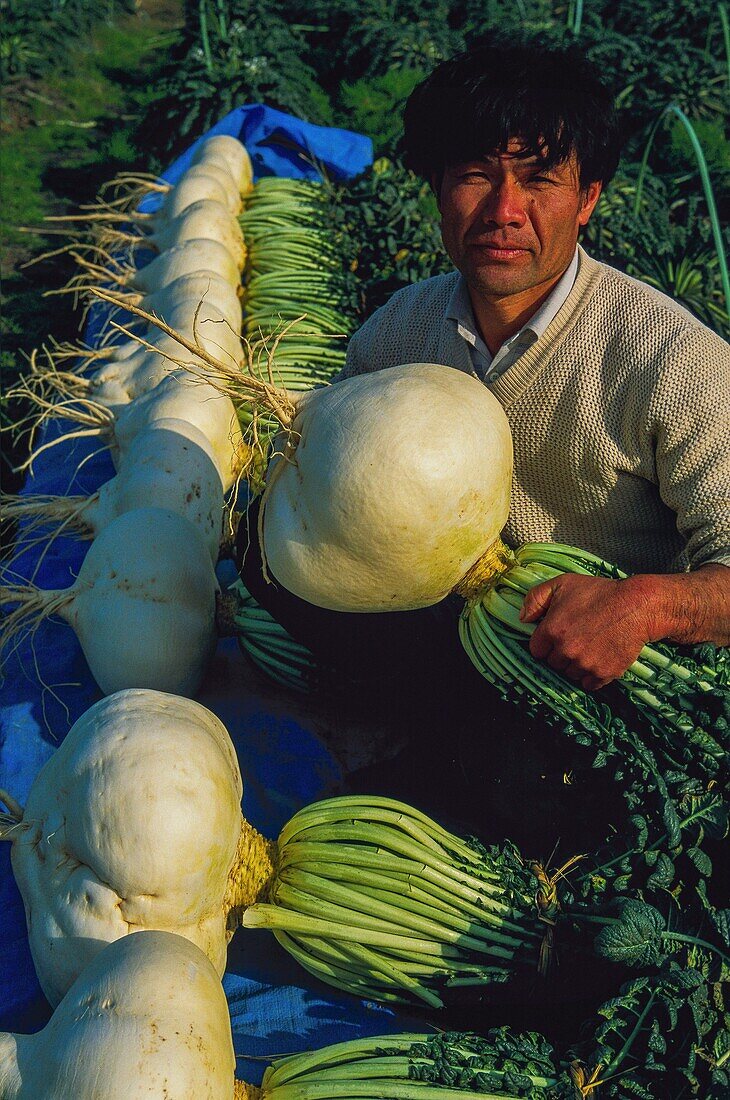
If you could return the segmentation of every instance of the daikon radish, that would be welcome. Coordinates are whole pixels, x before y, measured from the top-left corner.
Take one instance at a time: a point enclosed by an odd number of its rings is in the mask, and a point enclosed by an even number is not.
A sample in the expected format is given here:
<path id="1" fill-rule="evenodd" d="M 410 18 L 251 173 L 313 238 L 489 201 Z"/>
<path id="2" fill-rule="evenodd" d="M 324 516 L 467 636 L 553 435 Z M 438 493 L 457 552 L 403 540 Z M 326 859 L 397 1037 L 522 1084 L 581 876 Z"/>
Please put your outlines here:
<path id="1" fill-rule="evenodd" d="M 126 302 L 143 307 L 163 316 L 166 308 L 182 300 L 204 303 L 217 309 L 225 316 L 231 326 L 240 331 L 242 289 L 240 283 L 232 284 L 211 271 L 200 271 L 182 276 L 155 291 L 146 294 L 130 291 L 119 295 L 120 302 Z M 116 308 L 111 315 L 114 319 Z"/>
<path id="2" fill-rule="evenodd" d="M 105 239 L 107 247 L 124 242 L 133 250 L 140 248 L 150 248 L 159 253 L 192 239 L 205 239 L 214 240 L 226 247 L 240 271 L 245 264 L 246 252 L 240 227 L 236 218 L 222 203 L 212 200 L 201 200 L 188 206 L 174 218 L 166 221 L 160 228 L 149 234 L 135 237 L 129 234 L 111 233 Z"/>
<path id="3" fill-rule="evenodd" d="M 199 274 L 203 271 L 214 271 L 231 286 L 237 286 L 240 280 L 237 264 L 225 246 L 215 241 L 199 237 L 170 248 L 141 268 L 129 271 L 125 277 L 112 277 L 111 281 L 120 283 L 147 294 L 157 291 L 183 276 Z"/>
<path id="4" fill-rule="evenodd" d="M 166 344 L 165 339 L 156 338 L 152 349 L 141 346 L 136 340 L 118 347 L 119 354 L 108 357 L 102 366 L 90 376 L 88 392 L 93 399 L 118 411 L 117 407 L 135 400 L 152 389 L 169 376 L 176 366 L 169 356 L 179 357 L 179 345 Z M 199 340 L 211 352 L 218 350 L 219 345 L 217 340 L 208 341 L 205 333 L 199 333 Z"/>
<path id="5" fill-rule="evenodd" d="M 164 931 L 144 931 L 109 944 L 78 977 L 43 1030 L 31 1035 L 0 1034 L 0 1096 L 5 1100 L 233 1100 L 235 1063 L 228 1007 L 217 973 L 203 953 L 191 941 Z"/>
<path id="6" fill-rule="evenodd" d="M 253 185 L 253 171 L 249 155 L 244 144 L 235 138 L 227 135 L 214 135 L 205 139 L 196 149 L 192 159 L 192 165 L 203 164 L 213 161 L 225 163 L 234 178 L 238 181 L 241 194 L 246 194 Z"/>
<path id="7" fill-rule="evenodd" d="M 192 175 L 191 177 L 183 176 L 176 186 L 166 193 L 163 203 L 154 213 L 130 212 L 122 218 L 118 217 L 113 220 L 126 220 L 154 226 L 156 230 L 171 222 L 194 204 L 203 201 L 214 201 L 220 204 L 231 214 L 231 202 L 229 188 L 213 176 L 205 173 Z"/>
<path id="8" fill-rule="evenodd" d="M 40 408 L 36 424 L 49 417 L 62 418 L 80 426 L 76 429 L 50 439 L 32 450 L 26 465 L 30 466 L 42 452 L 78 435 L 97 436 L 103 445 L 109 447 L 115 467 L 119 469 L 125 454 L 135 437 L 156 421 L 169 418 L 189 422 L 207 438 L 221 480 L 227 491 L 240 475 L 242 456 L 245 450 L 237 414 L 230 398 L 213 385 L 199 380 L 205 362 L 184 352 L 179 364 L 152 359 L 147 363 L 121 361 L 116 376 L 110 373 L 84 388 L 84 380 L 73 377 L 68 399 L 55 402 L 29 388 L 23 393 Z M 147 368 L 166 372 L 154 387 L 121 404 L 115 403 L 119 396 L 124 396 L 124 385 L 138 368 L 143 371 Z M 234 344 L 228 362 L 234 370 L 239 370 L 233 357 L 238 345 Z M 215 330 L 222 338 L 231 331 L 222 323 Z M 57 392 L 64 393 L 65 380 L 62 375 L 58 380 Z M 220 356 L 221 345 L 214 337 L 210 342 Z M 53 372 L 46 377 L 49 385 L 54 384 Z M 191 320 L 191 340 L 196 339 Z M 94 384 L 100 392 L 98 399 L 93 390 Z"/>
<path id="9" fill-rule="evenodd" d="M 119 451 L 120 463 L 136 436 L 157 421 L 170 418 L 186 421 L 202 433 L 207 440 L 221 480 L 226 490 L 231 487 L 240 471 L 241 432 L 236 411 L 230 399 L 216 390 L 212 385 L 192 380 L 184 370 L 175 370 L 154 388 L 119 410 L 113 428 L 115 444 Z"/>
<path id="10" fill-rule="evenodd" d="M 224 166 L 218 162 L 209 160 L 190 167 L 182 178 L 187 180 L 198 179 L 215 179 L 225 191 L 226 195 L 225 205 L 231 214 L 236 215 L 240 212 L 242 207 L 239 181 L 234 176 L 227 164 Z M 168 186 L 168 193 L 174 192 L 174 186 Z"/>
<path id="11" fill-rule="evenodd" d="M 21 635 L 33 630 L 41 620 L 53 616 L 65 620 L 76 633 L 94 679 L 105 694 L 127 687 L 150 687 L 189 696 L 196 691 L 215 643 L 215 602 L 218 586 L 208 547 L 200 531 L 182 517 L 160 508 L 140 508 L 114 518 L 92 543 L 72 586 L 62 590 L 41 590 L 32 585 L 8 585 L 0 588 L 0 604 L 17 606 L 6 615 L 0 634 L 0 649 L 5 650 Z"/>
<path id="12" fill-rule="evenodd" d="M 522 964 L 539 966 L 545 921 L 555 921 L 560 908 L 556 884 L 573 861 L 552 874 L 522 858 L 513 846 L 486 848 L 453 835 L 420 811 L 392 799 L 367 796 L 334 797 L 302 808 L 287 822 L 276 841 L 265 839 L 240 814 L 241 781 L 232 744 L 219 720 L 197 704 L 154 692 L 127 692 L 99 702 L 81 717 L 35 779 L 24 811 L 6 792 L 0 792 L 9 812 L 0 817 L 0 836 L 12 843 L 12 863 L 25 906 L 31 950 L 41 984 L 51 1001 L 62 996 L 80 968 L 107 942 L 140 928 L 162 928 L 194 939 L 222 974 L 228 940 L 238 926 L 273 929 L 279 942 L 310 971 L 336 986 L 369 998 L 424 1001 L 434 1007 L 458 987 L 508 981 Z"/>
<path id="13" fill-rule="evenodd" d="M 12 866 L 25 903 L 31 952 L 45 997 L 54 1005 L 105 944 L 141 927 L 163 929 L 190 938 L 209 958 L 221 976 L 225 969 L 227 944 L 233 932 L 228 923 L 229 872 L 235 860 L 241 832 L 242 781 L 234 749 L 224 725 L 208 710 L 192 700 L 152 690 L 123 690 L 96 703 L 82 715 L 35 778 L 19 825 L 6 835 L 12 842 Z M 185 642 L 179 635 L 172 638 L 172 645 Z"/>
<path id="14" fill-rule="evenodd" d="M 2 498 L 2 510 L 6 518 L 24 523 L 23 542 L 39 526 L 55 525 L 65 536 L 74 535 L 84 538 L 94 538 L 119 515 L 140 508 L 148 507 L 163 508 L 185 518 L 199 530 L 204 539 L 214 564 L 218 559 L 224 502 L 223 486 L 208 441 L 193 425 L 181 420 L 160 419 L 133 438 L 116 475 L 89 496 L 48 496 L 31 494 Z"/>
<path id="15" fill-rule="evenodd" d="M 292 428 L 294 440 L 285 457 L 272 459 L 263 509 L 263 546 L 269 572 L 289 590 L 313 604 L 337 610 L 360 611 L 396 610 L 428 606 L 446 597 L 497 539 L 509 512 L 512 452 L 509 424 L 499 403 L 483 385 L 466 373 L 436 364 L 411 364 L 348 379 L 334 386 L 305 393 L 297 401 Z"/>

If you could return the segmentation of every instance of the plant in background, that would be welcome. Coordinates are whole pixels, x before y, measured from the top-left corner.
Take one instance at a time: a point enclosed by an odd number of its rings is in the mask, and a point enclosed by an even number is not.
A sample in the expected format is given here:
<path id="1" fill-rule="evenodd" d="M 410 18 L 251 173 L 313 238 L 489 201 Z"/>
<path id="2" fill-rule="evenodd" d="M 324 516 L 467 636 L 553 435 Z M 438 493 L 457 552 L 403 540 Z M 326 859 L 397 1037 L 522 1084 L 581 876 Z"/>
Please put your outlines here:
<path id="1" fill-rule="evenodd" d="M 410 0 L 404 3 L 397 0 L 370 0 L 359 7 L 357 20 L 351 24 L 342 47 L 342 56 L 346 63 L 356 74 L 371 77 L 382 74 L 394 67 L 421 69 L 427 72 L 438 63 L 460 51 L 464 44 L 463 37 L 449 26 L 449 6 L 447 0 L 439 0 L 434 4 L 426 6 L 416 0 Z"/>
<path id="2" fill-rule="evenodd" d="M 406 284 L 454 269 L 442 245 L 436 202 L 429 186 L 398 162 L 383 157 L 375 161 L 372 170 L 350 185 L 335 192 L 333 200 L 333 219 L 341 234 L 345 265 L 355 277 L 360 295 L 362 320 L 366 318 L 396 290 Z"/>
<path id="3" fill-rule="evenodd" d="M 457 0 L 451 3 L 450 23 L 460 29 L 468 40 L 487 31 L 500 30 L 508 36 L 516 32 L 527 33 L 541 33 L 554 27 L 556 23 L 553 0 L 487 0 Z M 564 26 L 566 15 L 567 3 L 561 15 L 557 16 L 557 22 Z"/>
<path id="4" fill-rule="evenodd" d="M 33 0 L 0 0 L 0 15 L 4 30 L 0 51 L 0 79 L 5 81 L 11 78 L 38 77 L 54 64 L 64 61 L 70 42 L 89 32 L 94 23 L 111 18 L 133 7 L 132 0 L 58 0 L 51 4 L 39 4 Z"/>
<path id="5" fill-rule="evenodd" d="M 199 5 L 197 25 L 186 28 L 161 79 L 161 95 L 151 103 L 141 129 L 141 137 L 163 155 L 179 152 L 235 107 L 248 103 L 264 103 L 315 123 L 328 124 L 332 122 L 331 109 L 326 94 L 318 84 L 314 70 L 303 59 L 306 51 L 303 39 L 262 0 L 239 0 L 223 5 L 210 0 Z M 160 126 L 161 117 L 167 125 Z"/>
<path id="6" fill-rule="evenodd" d="M 422 69 L 407 67 L 395 67 L 372 79 L 362 78 L 351 84 L 344 80 L 339 89 L 340 108 L 343 114 L 343 124 L 368 135 L 373 141 L 376 155 L 386 155 L 396 148 L 402 133 L 402 118 L 404 105 L 413 88 L 428 74 Z"/>

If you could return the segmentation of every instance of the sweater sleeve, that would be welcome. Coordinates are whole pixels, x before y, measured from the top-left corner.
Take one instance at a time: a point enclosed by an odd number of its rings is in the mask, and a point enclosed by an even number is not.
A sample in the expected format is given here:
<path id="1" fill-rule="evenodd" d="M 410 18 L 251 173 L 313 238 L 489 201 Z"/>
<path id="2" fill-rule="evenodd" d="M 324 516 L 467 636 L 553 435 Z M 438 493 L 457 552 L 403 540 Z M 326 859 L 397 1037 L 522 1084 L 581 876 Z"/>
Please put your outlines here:
<path id="1" fill-rule="evenodd" d="M 353 335 L 348 344 L 345 366 L 337 377 L 336 381 L 396 365 L 403 361 L 402 348 L 409 309 L 409 301 L 416 298 L 419 288 L 407 287 L 396 292 L 386 303 L 373 313 Z"/>
<path id="2" fill-rule="evenodd" d="M 337 381 L 359 374 L 371 372 L 410 362 L 439 362 L 465 370 L 471 369 L 467 346 L 460 337 L 446 329 L 446 313 L 458 273 L 452 272 L 401 288 L 360 327 L 349 341 L 345 366 L 337 377 Z"/>
<path id="3" fill-rule="evenodd" d="M 650 405 L 650 429 L 655 440 L 655 460 L 660 493 L 663 500 L 676 514 L 677 529 L 686 541 L 686 555 L 691 569 L 710 562 L 730 563 L 730 345 L 708 328 L 694 324 L 673 348 L 660 371 Z"/>

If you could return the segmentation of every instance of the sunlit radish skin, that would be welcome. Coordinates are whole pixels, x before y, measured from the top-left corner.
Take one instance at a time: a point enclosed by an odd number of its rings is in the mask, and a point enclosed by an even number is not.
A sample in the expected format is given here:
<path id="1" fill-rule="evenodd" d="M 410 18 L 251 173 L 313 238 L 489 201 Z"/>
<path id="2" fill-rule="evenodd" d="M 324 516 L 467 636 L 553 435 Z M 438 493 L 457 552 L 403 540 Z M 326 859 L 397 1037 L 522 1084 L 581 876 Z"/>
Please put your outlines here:
<path id="1" fill-rule="evenodd" d="M 195 275 L 203 271 L 212 270 L 232 286 L 236 286 L 240 278 L 237 263 L 223 244 L 203 238 L 188 240 L 184 243 L 168 249 L 132 274 L 125 282 L 127 286 L 147 294 L 158 290 L 185 275 Z"/>
<path id="2" fill-rule="evenodd" d="M 160 928 L 186 936 L 202 949 L 222 976 L 230 934 L 225 897 L 241 831 L 242 781 L 234 749 L 224 725 L 211 712 L 192 700 L 151 690 L 125 690 L 99 701 L 81 716 L 33 782 L 20 826 L 11 833 L 13 870 L 24 900 L 31 950 L 41 986 L 52 1005 L 58 1002 L 75 978 L 105 944 L 140 928 Z"/>
<path id="3" fill-rule="evenodd" d="M 211 162 L 224 163 L 228 168 L 232 176 L 237 180 L 241 194 L 246 194 L 253 185 L 253 171 L 249 155 L 243 143 L 230 135 L 213 135 L 202 142 L 195 151 L 191 163 L 195 165 Z"/>
<path id="4" fill-rule="evenodd" d="M 220 477 L 225 489 L 230 488 L 240 471 L 240 452 L 242 439 L 238 418 L 232 401 L 209 384 L 196 381 L 183 371 L 177 370 L 168 375 L 154 388 L 119 410 L 114 427 L 114 437 L 119 456 L 115 463 L 119 469 L 135 437 L 158 421 L 169 418 L 182 420 L 194 426 L 207 440 Z"/>
<path id="5" fill-rule="evenodd" d="M 217 974 L 205 955 L 188 940 L 164 931 L 139 932 L 106 946 L 72 985 L 42 1032 L 30 1035 L 0 1034 L 0 1097 L 7 1100 L 233 1100 L 235 1061 L 227 1003 Z"/>
<path id="6" fill-rule="evenodd" d="M 231 324 L 227 317 L 214 305 L 192 298 L 172 303 L 161 310 L 159 316 L 171 328 L 196 344 L 200 344 L 201 336 L 205 335 L 207 345 L 216 348 L 215 357 L 228 363 L 242 365 L 244 356 L 239 326 Z M 189 353 L 180 345 L 178 355 L 184 359 Z"/>
<path id="7" fill-rule="evenodd" d="M 0 592 L 4 604 L 17 607 L 5 616 L 0 642 L 5 649 L 20 630 L 32 630 L 36 623 L 50 615 L 64 620 L 74 629 L 94 679 L 105 694 L 129 687 L 147 687 L 188 696 L 196 692 L 216 642 L 215 605 L 218 586 L 208 546 L 200 532 L 183 517 L 161 508 L 142 508 L 127 512 L 111 521 L 91 544 L 73 584 L 68 589 L 42 590 L 30 585 L 5 585 Z"/>
<path id="8" fill-rule="evenodd" d="M 180 358 L 183 350 L 177 342 L 160 334 L 156 337 L 150 333 L 149 338 L 157 350 L 150 350 L 133 340 L 119 347 L 119 354 L 110 358 L 90 376 L 90 397 L 114 409 L 134 400 L 153 389 L 178 367 L 168 356 Z M 202 339 L 209 351 L 214 352 L 215 348 L 203 335 Z M 193 363 L 194 357 L 184 352 L 182 358 Z"/>
<path id="9" fill-rule="evenodd" d="M 206 184 L 210 179 L 219 184 L 225 195 L 224 204 L 232 215 L 240 213 L 242 204 L 238 182 L 232 174 L 228 166 L 224 166 L 216 162 L 210 161 L 190 167 L 180 181 L 203 180 Z M 169 211 L 166 217 L 170 217 Z M 173 186 L 172 191 L 176 190 Z"/>
<path id="10" fill-rule="evenodd" d="M 152 215 L 146 214 L 139 219 L 143 224 L 154 226 L 156 231 L 176 218 L 192 205 L 202 201 L 214 201 L 220 204 L 231 214 L 229 189 L 215 177 L 204 173 L 189 177 L 183 176 L 176 186 L 166 194 L 160 207 Z"/>
<path id="11" fill-rule="evenodd" d="M 185 518 L 202 534 L 214 564 L 218 558 L 221 534 L 224 499 L 222 482 L 208 441 L 193 425 L 183 420 L 160 419 L 134 438 L 116 475 L 102 486 L 89 500 L 83 511 L 83 519 L 95 536 L 119 515 L 143 507 L 163 508 Z"/>
<path id="12" fill-rule="evenodd" d="M 216 272 L 200 271 L 182 276 L 156 290 L 143 294 L 124 295 L 129 302 L 165 318 L 165 310 L 183 301 L 193 302 L 215 308 L 225 316 L 231 327 L 240 332 L 242 311 L 241 302 L 242 295 L 240 281 L 232 284 L 220 277 Z"/>
<path id="13" fill-rule="evenodd" d="M 288 459 L 275 458 L 270 467 L 263 514 L 263 545 L 270 574 L 286 588 L 311 603 L 336 610 L 379 611 L 415 608 L 434 604 L 449 594 L 496 539 L 508 517 L 513 452 L 508 421 L 499 403 L 479 381 L 463 372 L 435 364 L 408 364 L 356 377 L 304 395 L 299 401 L 293 426 L 294 440 Z"/>
<path id="14" fill-rule="evenodd" d="M 191 239 L 207 239 L 216 241 L 226 247 L 233 258 L 239 271 L 244 267 L 246 252 L 240 227 L 235 217 L 223 203 L 213 200 L 201 200 L 188 206 L 179 214 L 171 220 L 166 221 L 159 229 L 145 237 L 140 237 L 138 247 L 149 247 L 160 253 Z"/>
<path id="15" fill-rule="evenodd" d="M 163 508 L 183 517 L 201 532 L 214 564 L 218 559 L 221 539 L 224 495 L 221 479 L 208 441 L 194 426 L 182 420 L 162 419 L 155 422 L 132 440 L 116 475 L 89 496 L 48 496 L 32 494 L 0 499 L 7 518 L 22 520 L 34 527 L 39 524 L 51 528 L 51 538 L 58 532 L 66 536 L 93 539 L 110 523 L 123 513 L 146 507 Z"/>
<path id="16" fill-rule="evenodd" d="M 176 340 L 152 326 L 138 330 L 146 344 L 132 338 L 110 349 L 103 362 L 89 377 L 90 387 L 89 395 L 95 400 L 107 405 L 125 404 L 147 393 L 177 369 L 187 369 L 194 373 L 207 370 L 199 357 L 188 351 Z M 184 321 L 180 324 L 187 338 L 196 342 L 201 351 L 216 359 L 223 357 L 227 365 L 239 367 L 243 364 L 243 349 L 241 341 L 236 332 L 225 320 L 219 321 L 213 318 L 204 324 L 199 316 L 197 325 L 194 325 L 195 309 L 189 306 Z"/>

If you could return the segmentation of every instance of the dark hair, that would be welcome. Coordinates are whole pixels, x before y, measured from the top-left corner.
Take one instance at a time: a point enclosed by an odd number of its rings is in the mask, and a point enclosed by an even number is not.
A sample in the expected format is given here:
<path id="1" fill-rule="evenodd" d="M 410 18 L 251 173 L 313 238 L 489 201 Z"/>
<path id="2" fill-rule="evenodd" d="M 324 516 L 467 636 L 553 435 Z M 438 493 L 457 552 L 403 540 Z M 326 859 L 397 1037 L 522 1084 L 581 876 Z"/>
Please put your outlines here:
<path id="1" fill-rule="evenodd" d="M 525 142 L 526 155 L 543 156 L 547 167 L 566 161 L 574 150 L 578 159 L 580 187 L 595 181 L 609 182 L 617 167 L 620 149 L 619 129 L 610 91 L 601 81 L 598 70 L 577 47 L 549 49 L 532 44 L 492 44 L 477 47 L 440 64 L 410 95 L 404 112 L 404 132 L 401 148 L 405 164 L 420 176 L 441 178 L 446 167 L 504 150 L 510 138 L 519 137 Z"/>

